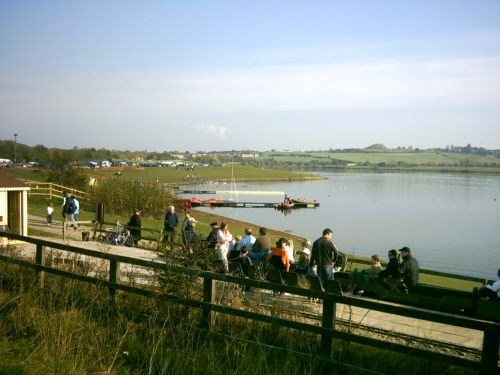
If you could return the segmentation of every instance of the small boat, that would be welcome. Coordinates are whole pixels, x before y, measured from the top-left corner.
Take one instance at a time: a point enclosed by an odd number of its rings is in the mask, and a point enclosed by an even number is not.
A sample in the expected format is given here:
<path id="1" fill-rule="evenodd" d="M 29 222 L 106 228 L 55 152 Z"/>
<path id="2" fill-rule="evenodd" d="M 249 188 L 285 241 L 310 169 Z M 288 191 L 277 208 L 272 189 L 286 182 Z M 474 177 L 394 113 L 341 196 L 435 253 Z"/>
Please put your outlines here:
<path id="1" fill-rule="evenodd" d="M 182 208 L 188 208 L 197 207 L 202 205 L 202 200 L 198 198 L 193 197 L 191 198 L 182 198 L 177 200 L 180 204 Z"/>
<path id="2" fill-rule="evenodd" d="M 204 206 L 211 206 L 209 207 L 223 206 L 227 201 L 222 199 L 212 198 L 204 200 L 202 202 L 203 207 Z"/>
<path id="3" fill-rule="evenodd" d="M 285 196 L 284 202 L 275 204 L 273 208 L 281 210 L 286 210 L 298 208 L 314 208 L 319 207 L 320 203 L 316 200 L 294 199 L 286 195 Z"/>

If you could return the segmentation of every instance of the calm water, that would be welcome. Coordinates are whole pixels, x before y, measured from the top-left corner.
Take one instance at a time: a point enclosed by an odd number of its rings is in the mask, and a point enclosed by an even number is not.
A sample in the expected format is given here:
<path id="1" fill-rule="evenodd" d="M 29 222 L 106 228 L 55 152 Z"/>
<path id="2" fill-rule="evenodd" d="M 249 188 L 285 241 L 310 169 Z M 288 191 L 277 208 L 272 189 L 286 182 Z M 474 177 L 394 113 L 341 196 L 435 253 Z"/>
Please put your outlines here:
<path id="1" fill-rule="evenodd" d="M 224 208 L 201 208 L 221 215 L 293 233 L 314 240 L 321 235 L 323 229 L 330 226 L 334 231 L 334 242 L 343 251 L 361 256 L 369 256 L 376 253 L 386 260 L 387 249 L 409 246 L 422 267 L 447 272 L 494 279 L 500 266 L 500 177 L 450 174 L 384 173 L 324 173 L 325 180 L 303 182 L 236 184 L 236 190 L 285 191 L 293 197 L 319 200 L 320 208 L 294 210 L 288 215 L 270 208 L 242 208 L 238 209 Z M 241 195 L 230 197 L 238 201 L 277 202 L 283 199 L 277 196 L 258 196 Z M 204 185 L 199 189 L 230 190 L 229 185 Z M 215 195 L 199 195 L 204 200 Z M 230 196 L 219 196 L 228 199 Z"/>

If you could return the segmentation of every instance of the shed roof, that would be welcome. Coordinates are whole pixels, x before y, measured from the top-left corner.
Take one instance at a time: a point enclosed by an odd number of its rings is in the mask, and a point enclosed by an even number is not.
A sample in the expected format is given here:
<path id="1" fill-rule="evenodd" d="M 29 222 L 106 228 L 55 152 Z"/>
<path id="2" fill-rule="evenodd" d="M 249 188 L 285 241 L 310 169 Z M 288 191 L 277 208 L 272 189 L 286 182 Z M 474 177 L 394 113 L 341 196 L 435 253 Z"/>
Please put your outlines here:
<path id="1" fill-rule="evenodd" d="M 0 189 L 17 190 L 17 189 L 21 190 L 25 190 L 30 188 L 22 181 L 6 174 L 1 172 L 0 173 Z"/>

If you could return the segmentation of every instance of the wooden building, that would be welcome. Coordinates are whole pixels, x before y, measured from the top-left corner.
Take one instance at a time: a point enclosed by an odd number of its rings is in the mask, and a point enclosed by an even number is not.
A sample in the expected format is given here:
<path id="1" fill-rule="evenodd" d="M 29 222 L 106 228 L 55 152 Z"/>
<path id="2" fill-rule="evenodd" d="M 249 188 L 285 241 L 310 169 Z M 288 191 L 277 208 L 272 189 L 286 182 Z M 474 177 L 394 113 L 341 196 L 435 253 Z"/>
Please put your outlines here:
<path id="1" fill-rule="evenodd" d="M 28 203 L 27 199 L 30 188 L 20 180 L 19 180 L 4 173 L 0 172 L 0 230 L 7 231 L 16 234 L 27 236 L 28 234 Z"/>

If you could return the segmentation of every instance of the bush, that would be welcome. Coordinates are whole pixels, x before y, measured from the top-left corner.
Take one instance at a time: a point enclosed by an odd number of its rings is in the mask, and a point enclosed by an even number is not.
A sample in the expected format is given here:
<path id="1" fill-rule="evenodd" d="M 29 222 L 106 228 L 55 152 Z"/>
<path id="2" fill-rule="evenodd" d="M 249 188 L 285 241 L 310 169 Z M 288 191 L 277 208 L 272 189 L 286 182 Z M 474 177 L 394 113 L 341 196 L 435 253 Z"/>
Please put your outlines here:
<path id="1" fill-rule="evenodd" d="M 104 203 L 106 212 L 119 215 L 126 216 L 135 208 L 142 210 L 147 215 L 157 219 L 161 219 L 168 206 L 173 204 L 174 200 L 173 192 L 156 183 L 152 182 L 135 181 L 124 179 L 101 181 L 99 184 L 89 191 L 89 203 L 91 207 L 96 207 L 98 203 Z"/>

